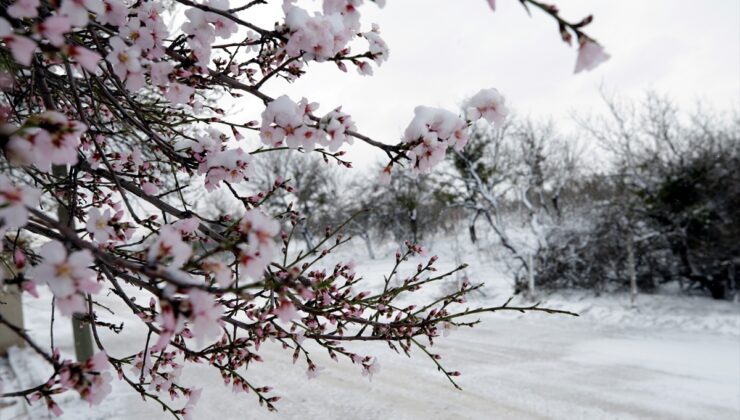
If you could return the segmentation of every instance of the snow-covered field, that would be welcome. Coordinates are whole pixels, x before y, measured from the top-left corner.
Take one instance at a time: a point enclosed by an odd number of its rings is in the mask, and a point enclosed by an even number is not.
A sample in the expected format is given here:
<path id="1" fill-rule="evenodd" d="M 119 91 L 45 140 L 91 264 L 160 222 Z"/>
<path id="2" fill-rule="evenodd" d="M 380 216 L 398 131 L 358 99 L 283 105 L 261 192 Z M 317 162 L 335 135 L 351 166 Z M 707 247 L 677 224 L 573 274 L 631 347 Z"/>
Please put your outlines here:
<path id="1" fill-rule="evenodd" d="M 204 366 L 191 366 L 184 374 L 186 381 L 205 390 L 194 416 L 198 419 L 453 419 L 538 418 L 577 419 L 619 418 L 706 419 L 740 419 L 740 306 L 735 303 L 713 301 L 707 298 L 664 295 L 640 295 L 637 308 L 629 307 L 627 295 L 612 295 L 596 298 L 591 294 L 571 292 L 542 297 L 546 305 L 570 309 L 582 314 L 579 318 L 537 314 L 489 314 L 482 317 L 483 323 L 474 329 L 457 329 L 448 338 L 440 338 L 435 347 L 448 368 L 463 372 L 458 381 L 464 391 L 455 390 L 422 353 L 409 359 L 377 344 L 357 343 L 352 346 L 362 354 L 378 355 L 382 370 L 369 381 L 355 365 L 342 361 L 338 364 L 316 351 L 315 359 L 323 369 L 317 379 L 306 380 L 305 366 L 292 364 L 291 353 L 271 344 L 259 350 L 266 363 L 251 368 L 247 376 L 257 385 L 272 385 L 279 396 L 278 413 L 269 413 L 258 405 L 252 395 L 233 396 L 215 372 Z M 141 419 L 168 418 L 156 405 L 144 402 L 127 387 L 118 383 L 106 403 L 91 410 L 71 392 L 58 399 L 67 419 Z M 484 293 L 471 297 L 470 306 L 501 304 L 512 290 L 495 255 L 479 250 L 462 254 L 471 265 L 467 273 L 471 279 L 488 281 Z M 12 351 L 8 360 L 0 360 L 0 375 L 6 390 L 34 385 L 48 377 L 47 367 L 27 350 Z M 48 346 L 48 297 L 25 302 L 27 323 L 38 342 Z M 29 407 L 20 401 L 0 410 L 0 419 L 40 419 L 49 416 L 41 406 Z M 140 351 L 144 343 L 111 334 L 104 339 L 117 356 Z M 357 267 L 371 284 L 378 281 L 391 263 L 390 257 Z M 57 319 L 56 341 L 64 353 L 73 353 L 68 321 Z M 444 249 L 437 250 L 450 269 L 462 253 Z M 438 288 L 424 292 L 431 296 L 440 293 Z"/>

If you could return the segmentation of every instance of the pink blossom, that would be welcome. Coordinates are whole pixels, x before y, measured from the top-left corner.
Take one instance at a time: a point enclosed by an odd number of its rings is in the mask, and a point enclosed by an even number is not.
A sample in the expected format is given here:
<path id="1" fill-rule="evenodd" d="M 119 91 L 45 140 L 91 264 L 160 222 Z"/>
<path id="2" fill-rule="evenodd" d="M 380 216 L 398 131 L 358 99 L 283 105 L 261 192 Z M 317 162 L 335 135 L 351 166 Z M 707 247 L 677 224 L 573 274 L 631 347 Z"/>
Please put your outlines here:
<path id="1" fill-rule="evenodd" d="M 41 141 L 49 141 L 49 134 L 44 130 L 39 130 L 35 132 L 30 132 L 12 135 L 8 141 L 5 148 L 5 153 L 6 157 L 11 164 L 19 166 L 26 166 L 36 163 L 37 158 L 34 152 L 35 139 L 39 136 L 43 136 L 46 138 Z M 49 165 L 48 157 L 44 157 L 44 159 L 47 163 Z M 42 164 L 42 170 L 44 165 Z"/>
<path id="2" fill-rule="evenodd" d="M 467 120 L 474 121 L 481 118 L 486 119 L 489 123 L 498 125 L 503 124 L 509 111 L 505 104 L 505 98 L 494 88 L 489 89 L 483 89 L 466 101 L 463 107 L 465 109 Z"/>
<path id="3" fill-rule="evenodd" d="M 213 274 L 216 281 L 220 286 L 225 288 L 230 286 L 233 278 L 231 269 L 223 262 L 214 258 L 206 258 L 201 265 L 202 269 Z"/>
<path id="4" fill-rule="evenodd" d="M 169 75 L 174 70 L 174 66 L 171 62 L 165 61 L 161 61 L 150 64 L 150 75 L 152 83 L 158 86 L 165 86 L 169 84 Z"/>
<path id="5" fill-rule="evenodd" d="M 111 366 L 107 354 L 103 351 L 99 351 L 89 359 L 86 363 L 90 370 L 99 373 L 109 369 Z"/>
<path id="6" fill-rule="evenodd" d="M 0 18 L 0 37 L 6 37 L 12 34 L 13 32 L 13 28 L 7 20 L 1 17 Z"/>
<path id="7" fill-rule="evenodd" d="M 112 390 L 111 382 L 113 377 L 109 371 L 111 366 L 108 361 L 108 357 L 105 352 L 101 351 L 83 363 L 76 364 L 69 361 L 62 362 L 62 366 L 59 372 L 59 383 L 62 389 L 75 389 L 83 399 L 89 402 L 90 406 L 99 404 Z"/>
<path id="8" fill-rule="evenodd" d="M 319 127 L 328 135 L 328 140 L 324 140 L 322 143 L 329 148 L 330 152 L 336 152 L 344 143 L 352 144 L 352 137 L 348 136 L 348 131 L 356 130 L 356 127 L 350 115 L 341 112 L 341 108 L 337 108 L 326 115 L 320 120 Z"/>
<path id="9" fill-rule="evenodd" d="M 245 211 L 236 229 L 242 234 L 248 236 L 248 242 L 258 244 L 262 246 L 274 246 L 274 237 L 280 232 L 280 226 L 277 221 L 264 213 L 260 210 L 254 209 Z"/>
<path id="10" fill-rule="evenodd" d="M 324 370 L 324 369 L 325 368 L 312 365 L 311 365 L 307 368 L 306 375 L 309 380 L 314 379 L 318 376 L 320 372 Z"/>
<path id="11" fill-rule="evenodd" d="M 306 107 L 294 102 L 286 95 L 282 95 L 269 103 L 261 115 L 262 119 L 260 134 L 263 143 L 273 147 L 281 143 L 285 138 L 285 136 L 292 135 L 296 129 L 310 122 L 306 114 Z"/>
<path id="12" fill-rule="evenodd" d="M 10 38 L 5 40 L 11 49 L 11 52 L 14 58 L 21 64 L 26 66 L 30 66 L 36 47 L 36 43 L 29 38 L 20 36 L 13 35 Z"/>
<path id="13" fill-rule="evenodd" d="M 147 2 L 139 7 L 137 15 L 140 20 L 147 23 L 147 25 L 155 23 L 161 23 L 162 21 L 161 17 L 164 8 L 162 4 L 158 2 Z"/>
<path id="14" fill-rule="evenodd" d="M 62 315 L 70 316 L 75 313 L 84 313 L 87 309 L 86 303 L 84 297 L 78 294 L 71 294 L 64 297 L 59 297 L 55 298 L 55 306 L 59 311 Z"/>
<path id="15" fill-rule="evenodd" d="M 380 173 L 378 177 L 378 182 L 382 185 L 390 185 L 391 181 L 391 167 L 386 165 Z"/>
<path id="16" fill-rule="evenodd" d="M 60 417 L 63 413 L 63 411 L 60 406 L 51 399 L 52 398 L 47 398 L 46 403 L 47 401 L 47 409 L 53 414 L 57 417 Z"/>
<path id="17" fill-rule="evenodd" d="M 37 284 L 47 284 L 56 298 L 61 314 L 70 315 L 75 312 L 85 312 L 85 301 L 78 293 L 97 293 L 101 287 L 95 280 L 96 274 L 90 267 L 94 264 L 94 259 L 89 250 L 76 251 L 68 255 L 66 250 L 60 242 L 51 241 L 40 248 L 39 253 L 43 258 L 41 263 L 30 268 L 26 276 Z"/>
<path id="18" fill-rule="evenodd" d="M 2 227 L 12 229 L 19 228 L 27 224 L 28 218 L 28 212 L 27 208 L 38 208 L 41 192 L 35 189 L 28 187 L 14 185 L 6 175 L 0 173 L 0 216 Z"/>
<path id="19" fill-rule="evenodd" d="M 187 104 L 194 93 L 195 89 L 189 86 L 176 82 L 172 82 L 164 95 L 166 99 L 167 99 L 174 104 Z"/>
<path id="20" fill-rule="evenodd" d="M 239 244 L 237 247 L 239 251 L 238 260 L 239 274 L 240 278 L 244 278 L 248 277 L 254 280 L 257 280 L 261 278 L 264 271 L 270 262 L 272 255 L 267 255 L 261 251 L 263 250 L 273 252 L 268 248 L 253 244 Z"/>
<path id="21" fill-rule="evenodd" d="M 59 13 L 64 16 L 68 16 L 72 25 L 80 27 L 85 26 L 88 22 L 88 11 L 98 14 L 104 13 L 102 2 L 99 0 L 62 0 L 61 6 L 59 9 Z"/>
<path id="22" fill-rule="evenodd" d="M 188 400 L 185 406 L 182 410 L 184 420 L 192 420 L 192 411 L 199 401 L 202 393 L 202 389 L 198 388 L 199 389 L 190 389 L 187 394 Z"/>
<path id="23" fill-rule="evenodd" d="M 285 141 L 286 145 L 291 148 L 297 148 L 301 147 L 307 151 L 311 151 L 315 149 L 316 145 L 321 138 L 326 136 L 323 132 L 313 127 L 303 125 L 292 131 L 286 136 Z"/>
<path id="24" fill-rule="evenodd" d="M 588 71 L 592 70 L 602 63 L 606 61 L 610 58 L 610 55 L 606 53 L 603 47 L 597 43 L 584 37 L 580 38 L 580 45 L 574 73 L 578 73 L 584 70 Z"/>
<path id="25" fill-rule="evenodd" d="M 100 404 L 112 391 L 112 386 L 111 384 L 113 377 L 110 372 L 105 372 L 92 376 L 90 387 L 83 397 L 84 400 L 88 401 L 90 406 L 94 406 Z"/>
<path id="26" fill-rule="evenodd" d="M 200 346 L 205 340 L 218 338 L 222 335 L 221 322 L 221 318 L 223 314 L 223 308 L 219 303 L 214 300 L 213 296 L 209 293 L 199 289 L 191 289 L 188 293 L 189 300 L 191 307 L 190 323 L 194 336 L 197 340 Z"/>
<path id="27" fill-rule="evenodd" d="M 199 64 L 206 67 L 210 63 L 211 50 L 211 46 L 215 40 L 216 36 L 214 27 L 210 23 L 208 19 L 208 13 L 202 10 L 195 8 L 191 8 L 185 11 L 186 22 L 182 25 L 182 29 L 185 34 L 190 35 L 188 43 L 197 59 Z"/>
<path id="28" fill-rule="evenodd" d="M 285 130 L 279 127 L 275 126 L 264 126 L 264 124 L 260 130 L 260 137 L 263 143 L 267 145 L 272 147 L 276 147 L 280 145 L 284 140 L 286 135 Z"/>
<path id="29" fill-rule="evenodd" d="M 380 370 L 380 365 L 377 357 L 374 357 L 371 363 L 367 364 L 363 362 L 363 369 L 362 374 L 363 376 L 367 376 L 371 381 L 373 376 L 373 375 L 379 372 Z"/>
<path id="30" fill-rule="evenodd" d="M 60 47 L 65 44 L 65 40 L 64 35 L 71 30 L 71 24 L 68 17 L 64 16 L 55 15 L 48 18 L 38 26 L 40 32 L 53 46 Z"/>
<path id="31" fill-rule="evenodd" d="M 450 335 L 451 331 L 456 330 L 458 327 L 450 322 L 444 322 L 443 325 L 443 335 L 444 337 L 448 337 Z"/>
<path id="32" fill-rule="evenodd" d="M 111 383 L 113 378 L 109 370 L 111 367 L 107 355 L 104 351 L 100 351 L 84 363 L 83 369 L 86 373 L 85 375 L 90 385 L 84 384 L 80 387 L 76 387 L 81 396 L 92 406 L 96 405 L 103 401 L 112 391 Z"/>
<path id="33" fill-rule="evenodd" d="M 25 268 L 27 261 L 27 257 L 23 251 L 20 247 L 15 250 L 13 258 L 14 264 L 16 268 L 20 270 Z M 4 236 L 5 232 L 0 231 L 0 238 Z M 2 251 L 2 246 L 0 246 L 0 251 Z"/>
<path id="34" fill-rule="evenodd" d="M 128 21 L 127 25 L 123 26 L 119 29 L 119 35 L 126 39 L 130 40 L 133 44 L 137 46 L 142 50 L 146 51 L 154 47 L 155 43 L 153 35 L 149 29 L 141 23 L 138 18 L 133 18 Z"/>
<path id="35" fill-rule="evenodd" d="M 342 16 L 345 26 L 352 29 L 358 29 L 360 25 L 360 17 L 359 8 L 362 4 L 364 0 L 324 0 L 323 5 L 323 11 L 324 15 L 339 14 Z"/>
<path id="36" fill-rule="evenodd" d="M 112 37 L 109 42 L 112 49 L 106 58 L 112 67 L 116 75 L 123 81 L 129 73 L 139 73 L 142 69 L 140 60 L 141 50 L 138 46 L 129 46 L 120 37 Z"/>
<path id="37" fill-rule="evenodd" d="M 7 8 L 7 13 L 8 15 L 17 19 L 29 18 L 33 18 L 38 16 L 38 8 L 40 5 L 40 0 L 16 0 L 12 5 Z"/>
<path id="38" fill-rule="evenodd" d="M 273 310 L 273 314 L 277 316 L 281 321 L 287 323 L 299 317 L 297 309 L 293 303 L 286 299 L 281 299 L 279 305 Z"/>
<path id="39" fill-rule="evenodd" d="M 189 259 L 192 253 L 192 247 L 183 241 L 180 232 L 171 225 L 165 225 L 160 230 L 159 235 L 153 243 L 149 246 L 147 259 L 149 263 L 157 263 L 168 264 L 174 268 L 179 268 Z"/>
<path id="40" fill-rule="evenodd" d="M 373 28 L 372 31 L 362 33 L 362 35 L 369 43 L 368 49 L 377 65 L 380 65 L 388 59 L 389 55 L 389 48 L 387 44 L 380 35 L 380 31 L 377 25 L 373 24 Z"/>
<path id="41" fill-rule="evenodd" d="M 373 69 L 369 62 L 365 61 L 359 61 L 357 64 L 357 70 L 360 75 L 367 76 L 372 76 L 373 74 Z"/>
<path id="42" fill-rule="evenodd" d="M 111 218 L 110 209 L 106 209 L 104 213 L 101 213 L 99 209 L 93 206 L 88 212 L 88 219 L 86 225 L 86 229 L 93 237 L 97 242 L 103 244 L 109 241 L 114 234 L 113 227 L 109 225 Z"/>
<path id="43" fill-rule="evenodd" d="M 157 316 L 157 319 L 160 325 L 160 332 L 158 340 L 152 348 L 151 352 L 158 352 L 164 350 L 167 346 L 172 336 L 181 331 L 184 326 L 184 319 L 175 315 L 173 307 L 168 302 L 163 300 L 160 304 L 160 310 Z"/>
<path id="44" fill-rule="evenodd" d="M 208 13 L 206 16 L 207 21 L 213 24 L 215 36 L 222 38 L 228 38 L 232 35 L 237 32 L 238 28 L 237 24 L 233 20 L 215 13 Z M 225 11 L 230 9 L 229 0 L 209 0 L 205 3 L 212 8 Z"/>
<path id="45" fill-rule="evenodd" d="M 103 0 L 103 13 L 98 13 L 97 20 L 100 24 L 109 24 L 115 26 L 123 26 L 126 22 L 126 16 L 128 12 L 128 8 L 123 0 Z"/>
<path id="46" fill-rule="evenodd" d="M 99 73 L 98 64 L 102 58 L 98 53 L 80 46 L 72 45 L 65 45 L 64 50 L 67 55 L 73 58 L 86 70 L 91 73 L 95 74 Z"/>
<path id="47" fill-rule="evenodd" d="M 191 217 L 189 218 L 181 219 L 173 223 L 173 227 L 180 231 L 181 235 L 190 235 L 194 234 L 200 225 L 200 221 L 195 217 Z"/>
<path id="48" fill-rule="evenodd" d="M 156 195 L 159 189 L 158 188 L 155 184 L 148 181 L 144 181 L 141 183 L 141 187 L 144 193 L 148 195 Z"/>

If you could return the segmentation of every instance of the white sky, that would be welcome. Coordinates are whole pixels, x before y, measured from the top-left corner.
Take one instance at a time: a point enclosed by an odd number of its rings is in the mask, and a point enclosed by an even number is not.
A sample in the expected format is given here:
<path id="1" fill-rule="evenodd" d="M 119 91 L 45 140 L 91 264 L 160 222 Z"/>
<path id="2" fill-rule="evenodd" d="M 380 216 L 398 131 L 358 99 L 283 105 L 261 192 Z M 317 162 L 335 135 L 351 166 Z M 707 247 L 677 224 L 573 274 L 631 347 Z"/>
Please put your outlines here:
<path id="1" fill-rule="evenodd" d="M 637 98 L 648 89 L 668 94 L 685 108 L 690 108 L 699 100 L 721 110 L 738 110 L 740 103 L 740 0 L 699 1 L 695 0 L 554 0 L 565 18 L 576 21 L 590 13 L 596 18 L 586 31 L 603 44 L 613 58 L 592 72 L 573 75 L 577 49 L 568 46 L 559 39 L 556 22 L 534 8 L 530 18 L 517 0 L 499 0 L 495 14 L 484 0 L 389 0 L 384 10 L 368 3 L 361 9 L 364 24 L 378 23 L 390 50 L 390 59 L 370 77 L 360 77 L 353 69 L 343 74 L 332 64 L 311 63 L 306 75 L 290 86 L 281 82 L 270 82 L 262 89 L 274 96 L 286 93 L 296 100 L 303 96 L 320 103 L 319 115 L 339 105 L 352 116 L 361 132 L 381 141 L 395 144 L 412 117 L 414 106 L 421 105 L 444 107 L 454 111 L 464 99 L 482 88 L 497 87 L 507 98 L 507 103 L 518 114 L 552 118 L 567 127 L 569 114 L 601 109 L 599 85 L 616 94 Z M 382 155 L 369 146 L 359 145 L 350 148 L 350 158 L 358 167 L 366 167 Z M 261 108 L 254 100 L 246 99 L 236 105 L 253 119 L 258 119 Z M 321 2 L 314 2 L 317 10 Z"/>

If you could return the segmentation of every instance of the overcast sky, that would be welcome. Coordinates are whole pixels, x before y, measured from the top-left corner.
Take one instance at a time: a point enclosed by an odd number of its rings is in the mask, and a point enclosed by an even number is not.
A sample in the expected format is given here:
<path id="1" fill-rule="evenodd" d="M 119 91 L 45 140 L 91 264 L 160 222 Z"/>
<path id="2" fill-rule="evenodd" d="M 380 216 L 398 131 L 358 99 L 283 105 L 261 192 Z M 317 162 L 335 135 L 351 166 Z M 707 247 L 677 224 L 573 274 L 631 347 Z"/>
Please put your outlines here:
<path id="1" fill-rule="evenodd" d="M 332 64 L 311 64 L 306 75 L 290 86 L 274 82 L 263 89 L 271 95 L 289 94 L 294 100 L 304 96 L 321 104 L 320 114 L 340 104 L 354 119 L 360 132 L 387 143 L 396 143 L 418 104 L 456 109 L 462 101 L 482 88 L 495 87 L 504 93 L 511 108 L 519 114 L 551 118 L 567 127 L 571 112 L 587 112 L 601 108 L 599 85 L 611 92 L 637 98 L 648 89 L 668 94 L 688 109 L 700 100 L 720 110 L 738 110 L 740 103 L 740 1 L 736 0 L 625 0 L 621 1 L 569 0 L 554 1 L 568 20 L 578 20 L 591 12 L 595 19 L 586 32 L 603 44 L 613 58 L 592 72 L 573 75 L 577 50 L 560 41 L 555 21 L 536 9 L 529 17 L 517 0 L 498 0 L 496 13 L 490 11 L 485 0 L 389 0 L 383 10 L 370 3 L 362 7 L 363 24 L 378 23 L 390 50 L 390 59 L 371 77 L 361 77 L 354 72 L 342 73 Z M 380 156 L 369 146 L 355 146 L 350 149 L 350 159 L 362 168 Z M 239 104 L 253 118 L 258 118 L 259 104 Z"/>

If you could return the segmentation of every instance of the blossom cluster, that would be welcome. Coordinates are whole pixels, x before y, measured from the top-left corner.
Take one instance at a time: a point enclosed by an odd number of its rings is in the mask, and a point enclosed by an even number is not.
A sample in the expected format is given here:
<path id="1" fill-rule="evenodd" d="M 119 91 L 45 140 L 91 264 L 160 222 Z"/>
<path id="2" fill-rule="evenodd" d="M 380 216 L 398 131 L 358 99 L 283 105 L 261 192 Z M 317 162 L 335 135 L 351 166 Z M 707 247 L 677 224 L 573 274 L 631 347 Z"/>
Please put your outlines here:
<path id="1" fill-rule="evenodd" d="M 448 147 L 452 147 L 456 150 L 461 150 L 468 141 L 467 122 L 452 112 L 443 109 L 420 106 L 414 109 L 414 117 L 404 132 L 403 140 L 411 147 L 408 154 L 413 163 L 413 167 L 421 172 L 426 172 L 444 159 Z"/>
<path id="2" fill-rule="evenodd" d="M 204 186 L 209 192 L 218 188 L 222 181 L 237 183 L 249 178 L 253 174 L 252 155 L 244 151 L 241 147 L 227 148 L 225 135 L 213 127 L 209 127 L 205 130 L 195 133 L 192 140 L 183 143 L 183 149 L 198 162 L 198 172 L 204 175 Z"/>
<path id="3" fill-rule="evenodd" d="M 274 237 L 279 233 L 280 229 L 279 223 L 259 210 L 247 210 L 238 223 L 236 229 L 237 233 L 242 236 L 246 240 L 238 245 L 239 251 L 238 260 L 240 272 L 240 276 L 257 280 L 261 278 L 264 271 L 272 260 L 277 256 L 279 249 Z"/>
<path id="4" fill-rule="evenodd" d="M 197 288 L 191 288 L 184 297 L 173 297 L 160 301 L 160 309 L 158 317 L 160 332 L 157 342 L 151 349 L 154 353 L 166 349 L 174 335 L 181 334 L 186 337 L 195 338 L 198 344 L 202 346 L 205 341 L 219 337 L 222 333 L 221 326 L 221 318 L 223 314 L 223 307 L 214 298 L 212 294 Z"/>
<path id="5" fill-rule="evenodd" d="M 68 361 L 63 364 L 60 370 L 60 384 L 63 389 L 73 389 L 77 390 L 83 399 L 89 402 L 91 406 L 99 404 L 112 390 L 111 384 L 113 376 L 109 371 L 111 367 L 107 354 L 103 351 L 99 351 L 90 359 L 80 364 L 73 363 Z"/>
<path id="6" fill-rule="evenodd" d="M 462 150 L 467 143 L 469 135 L 468 129 L 471 124 L 482 118 L 492 124 L 501 125 L 505 120 L 508 110 L 505 104 L 505 98 L 494 88 L 482 90 L 466 101 L 463 107 L 465 114 L 465 119 L 449 111 L 443 109 L 420 106 L 414 110 L 414 117 L 404 132 L 403 140 L 409 147 L 408 156 L 411 160 L 414 169 L 420 172 L 427 172 L 433 167 L 444 159 L 448 148 L 452 148 L 458 151 Z M 387 179 L 391 169 L 387 168 L 383 172 L 382 176 Z"/>
<path id="7" fill-rule="evenodd" d="M 90 406 L 99 405 L 112 391 L 112 384 L 113 376 L 109 371 L 111 367 L 107 355 L 104 351 L 100 351 L 84 362 L 78 363 L 68 360 L 59 362 L 60 356 L 59 352 L 55 349 L 53 360 L 57 366 L 59 376 L 58 385 L 52 392 L 58 393 L 73 389 L 77 391 L 83 400 L 87 401 Z M 39 391 L 31 394 L 29 400 L 34 401 L 44 398 L 48 408 L 54 415 L 61 416 L 64 412 L 49 395 Z"/>
<path id="8" fill-rule="evenodd" d="M 301 57 L 306 60 L 313 60 L 319 62 L 349 56 L 351 50 L 349 43 L 356 36 L 363 37 L 368 41 L 369 47 L 366 58 L 372 59 L 378 66 L 388 59 L 389 48 L 380 35 L 379 26 L 373 25 L 372 30 L 364 33 L 360 32 L 361 28 L 359 7 L 363 4 L 363 0 L 323 0 L 323 13 L 316 12 L 312 17 L 306 10 L 295 5 L 293 1 L 286 1 L 283 7 L 285 14 L 285 22 L 284 26 L 288 36 L 284 51 L 291 57 Z M 357 68 L 359 74 L 372 74 L 372 70 L 368 61 L 355 56 L 351 61 Z M 342 69 L 346 68 L 344 64 L 338 61 L 338 65 Z M 384 2 L 375 1 L 380 7 L 384 7 Z"/>
<path id="9" fill-rule="evenodd" d="M 213 12 L 209 12 L 196 8 L 189 8 L 185 13 L 187 20 L 182 29 L 185 34 L 190 35 L 188 42 L 196 58 L 199 65 L 206 67 L 210 62 L 212 51 L 212 45 L 216 38 L 228 39 L 232 35 L 238 30 L 237 24 L 232 20 L 226 17 Z M 226 11 L 230 9 L 229 0 L 208 0 L 204 4 L 209 7 L 217 10 Z"/>
<path id="10" fill-rule="evenodd" d="M 60 112 L 54 111 L 46 111 L 28 118 L 23 125 L 12 134 L 6 147 L 6 154 L 11 162 L 18 165 L 32 165 L 41 170 L 50 171 L 52 165 L 75 165 L 78 161 L 78 151 L 80 147 L 82 134 L 86 131 L 87 127 L 78 121 L 72 120 Z"/>
<path id="11" fill-rule="evenodd" d="M 290 148 L 302 148 L 308 151 L 312 151 L 318 146 L 328 147 L 329 151 L 336 152 L 343 144 L 352 142 L 347 132 L 355 129 L 354 123 L 348 114 L 341 112 L 341 108 L 336 109 L 319 119 L 313 116 L 313 112 L 318 108 L 318 103 L 310 103 L 304 98 L 297 103 L 290 99 L 287 95 L 283 95 L 268 104 L 262 115 L 260 134 L 263 143 L 271 147 L 277 147 L 284 144 Z"/>
<path id="12" fill-rule="evenodd" d="M 291 56 L 302 56 L 307 59 L 321 62 L 338 54 L 347 44 L 353 36 L 352 29 L 346 26 L 341 15 L 337 13 L 326 15 L 318 13 L 311 17 L 305 9 L 289 4 L 285 8 L 285 23 L 289 31 L 289 39 L 285 48 L 287 53 Z"/>

